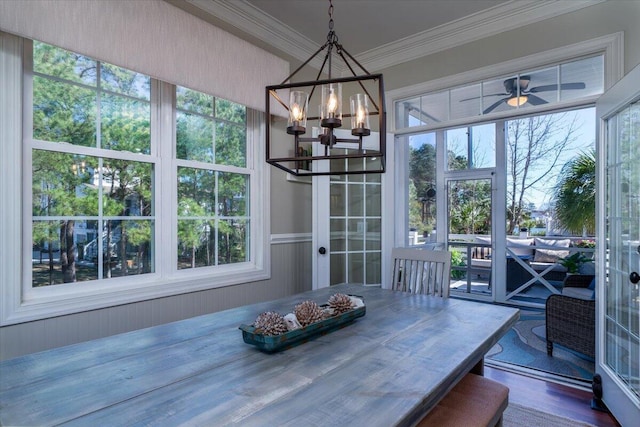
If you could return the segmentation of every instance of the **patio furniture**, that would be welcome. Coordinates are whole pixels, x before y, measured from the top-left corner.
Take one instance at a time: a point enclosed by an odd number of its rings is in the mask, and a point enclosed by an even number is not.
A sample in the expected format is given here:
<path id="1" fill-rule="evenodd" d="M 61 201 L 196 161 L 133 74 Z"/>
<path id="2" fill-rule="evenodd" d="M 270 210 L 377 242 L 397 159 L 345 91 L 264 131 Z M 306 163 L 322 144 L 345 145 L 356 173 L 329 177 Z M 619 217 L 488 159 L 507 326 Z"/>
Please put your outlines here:
<path id="1" fill-rule="evenodd" d="M 593 275 L 567 275 L 563 285 L 563 294 L 555 294 L 548 297 L 546 303 L 546 329 L 547 351 L 549 356 L 553 356 L 553 344 L 558 344 L 595 359 L 595 281 Z"/>
<path id="2" fill-rule="evenodd" d="M 449 287 L 451 264 L 451 253 L 448 251 L 406 248 L 392 248 L 392 269 L 393 273 L 392 278 L 392 290 L 445 297 L 449 297 Z"/>

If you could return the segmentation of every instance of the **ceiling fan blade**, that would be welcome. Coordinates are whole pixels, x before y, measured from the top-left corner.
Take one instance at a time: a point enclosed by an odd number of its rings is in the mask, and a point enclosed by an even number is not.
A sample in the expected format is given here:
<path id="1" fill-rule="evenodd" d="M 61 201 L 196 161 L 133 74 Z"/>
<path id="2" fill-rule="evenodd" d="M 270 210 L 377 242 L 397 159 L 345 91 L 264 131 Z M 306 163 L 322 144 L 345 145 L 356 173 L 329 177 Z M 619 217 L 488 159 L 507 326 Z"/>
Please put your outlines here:
<path id="1" fill-rule="evenodd" d="M 526 93 L 535 93 L 547 91 L 557 91 L 559 86 L 561 90 L 576 90 L 583 89 L 587 86 L 582 82 L 577 82 L 575 83 L 565 83 L 560 85 L 554 84 L 552 85 L 538 86 L 531 89 Z"/>
<path id="2" fill-rule="evenodd" d="M 540 105 L 548 103 L 548 101 L 545 101 L 545 100 L 534 95 L 528 94 L 527 97 L 528 97 L 527 102 L 531 104 L 532 105 Z"/>
<path id="3" fill-rule="evenodd" d="M 483 114 L 486 114 L 492 111 L 496 108 L 502 103 L 506 101 L 506 100 L 510 98 L 504 98 L 496 102 L 483 111 Z"/>

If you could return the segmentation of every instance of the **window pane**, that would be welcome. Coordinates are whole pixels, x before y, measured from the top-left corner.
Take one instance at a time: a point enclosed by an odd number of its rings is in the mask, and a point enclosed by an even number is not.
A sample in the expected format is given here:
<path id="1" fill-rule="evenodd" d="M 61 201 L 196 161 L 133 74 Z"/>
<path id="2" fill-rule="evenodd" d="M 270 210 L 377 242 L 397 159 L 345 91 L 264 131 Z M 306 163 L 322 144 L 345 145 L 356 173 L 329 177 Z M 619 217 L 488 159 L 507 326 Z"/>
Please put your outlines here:
<path id="1" fill-rule="evenodd" d="M 199 220 L 178 220 L 178 259 L 177 268 L 180 269 L 201 267 L 215 265 L 215 221 Z"/>
<path id="2" fill-rule="evenodd" d="M 481 84 L 475 84 L 451 90 L 451 110 L 450 119 L 454 119 L 478 116 L 481 112 L 480 94 Z"/>
<path id="3" fill-rule="evenodd" d="M 426 95 L 421 98 L 421 104 L 420 111 L 416 111 L 416 117 L 419 117 L 421 122 L 425 124 L 433 124 L 446 121 L 449 117 L 449 91 Z"/>
<path id="4" fill-rule="evenodd" d="M 598 95 L 604 92 L 604 56 L 597 56 L 595 57 L 580 60 L 561 65 L 560 71 L 562 87 L 560 95 L 562 100 L 568 100 L 577 99 L 588 96 Z"/>
<path id="5" fill-rule="evenodd" d="M 365 221 L 362 219 L 348 219 L 348 251 L 362 251 L 364 248 L 363 238 L 365 234 Z"/>
<path id="6" fill-rule="evenodd" d="M 62 216 L 66 215 L 83 216 L 98 216 L 98 191 L 93 181 L 94 173 L 97 163 L 97 159 L 70 154 L 38 150 L 32 150 L 32 157 L 33 170 L 32 179 L 32 216 Z"/>
<path id="7" fill-rule="evenodd" d="M 40 73 L 77 83 L 80 83 L 91 86 L 96 86 L 96 77 L 97 65 L 96 61 L 84 56 L 49 45 L 34 41 L 33 46 L 34 72 Z"/>
<path id="8" fill-rule="evenodd" d="M 471 137 L 471 162 L 470 167 L 475 168 L 487 168 L 495 166 L 496 145 L 495 140 L 495 123 L 491 123 L 487 124 L 470 127 Z"/>
<path id="9" fill-rule="evenodd" d="M 409 136 L 409 185 L 408 196 L 409 228 L 421 235 L 430 235 L 431 231 L 435 228 L 436 218 L 436 147 L 435 132 Z"/>
<path id="10" fill-rule="evenodd" d="M 101 188 L 103 193 L 103 216 L 149 216 L 153 214 L 153 193 L 154 189 L 152 184 L 153 164 L 112 159 L 103 159 Z"/>
<path id="11" fill-rule="evenodd" d="M 246 127 L 223 122 L 218 122 L 216 128 L 215 163 L 217 164 L 244 167 L 246 166 Z"/>
<path id="12" fill-rule="evenodd" d="M 101 101 L 101 107 L 102 127 L 101 148 L 145 154 L 149 154 L 151 145 L 150 138 L 150 104 L 147 102 L 134 100 L 119 96 L 103 94 Z"/>
<path id="13" fill-rule="evenodd" d="M 196 115 L 181 112 L 177 112 L 176 119 L 176 124 L 177 156 L 179 159 L 200 161 L 209 163 L 213 163 L 213 122 L 209 119 Z"/>
<path id="14" fill-rule="evenodd" d="M 246 122 L 246 107 L 236 103 L 222 99 L 216 98 L 215 104 L 216 108 L 216 117 L 227 121 L 236 123 L 244 125 Z"/>
<path id="15" fill-rule="evenodd" d="M 218 172 L 218 214 L 225 217 L 232 216 L 245 216 L 249 213 L 247 211 L 248 189 L 248 176 L 239 174 Z"/>
<path id="16" fill-rule="evenodd" d="M 176 105 L 178 109 L 185 110 L 210 117 L 213 117 L 213 96 L 205 94 L 201 92 L 190 90 L 190 89 L 178 86 L 176 89 Z"/>
<path id="17" fill-rule="evenodd" d="M 190 168 L 178 168 L 178 215 L 181 217 L 188 217 L 211 216 L 215 214 L 215 171 Z"/>
<path id="18" fill-rule="evenodd" d="M 550 103 L 555 103 L 559 101 L 558 82 L 558 66 L 521 74 L 520 79 L 521 92 L 527 96 L 527 101 L 518 108 L 529 108 L 533 106 L 544 105 Z M 509 108 L 514 108 L 511 104 Z"/>
<path id="19" fill-rule="evenodd" d="M 381 250 L 381 219 L 366 219 L 366 250 Z"/>
<path id="20" fill-rule="evenodd" d="M 92 90 L 69 84 L 58 82 L 34 75 L 33 84 L 33 138 L 41 140 L 55 142 L 65 142 L 76 145 L 91 147 L 96 147 L 96 94 Z"/>
<path id="21" fill-rule="evenodd" d="M 483 93 L 482 104 L 483 114 L 488 114 L 492 112 L 504 111 L 510 109 L 506 101 L 509 99 L 515 86 L 509 83 L 517 80 L 517 76 L 505 78 L 501 78 L 484 82 L 482 85 Z"/>
<path id="22" fill-rule="evenodd" d="M 360 184 L 347 184 L 348 208 L 348 215 L 352 217 L 355 216 L 364 216 L 364 185 Z"/>
<path id="23" fill-rule="evenodd" d="M 153 234 L 154 220 L 106 220 L 102 236 L 103 256 L 103 278 L 109 278 L 150 273 L 155 270 L 152 262 Z"/>
<path id="24" fill-rule="evenodd" d="M 242 220 L 219 220 L 218 243 L 219 248 L 218 255 L 218 264 L 228 264 L 249 261 L 248 242 L 248 221 Z"/>
<path id="25" fill-rule="evenodd" d="M 447 130 L 445 136 L 447 149 L 448 167 L 449 170 L 463 170 L 475 168 L 495 167 L 495 123 L 487 124 L 462 128 Z"/>
<path id="26" fill-rule="evenodd" d="M 142 74 L 109 64 L 101 63 L 101 88 L 114 92 L 148 101 L 150 100 L 150 77 Z"/>
<path id="27" fill-rule="evenodd" d="M 517 234 L 520 228 L 527 227 L 532 234 L 545 235 L 571 235 L 582 236 L 583 232 L 592 233 L 595 225 L 595 155 L 593 151 L 595 138 L 595 112 L 593 108 L 543 115 L 506 122 L 507 191 L 507 234 Z M 563 177 L 568 178 L 571 171 L 578 166 L 579 178 L 567 181 Z M 569 185 L 568 192 L 560 191 L 562 181 Z M 559 219 L 558 214 L 563 212 L 567 213 L 563 224 Z M 568 220 L 575 217 L 575 221 Z"/>
<path id="28" fill-rule="evenodd" d="M 468 150 L 468 135 L 467 128 L 457 128 L 459 129 L 446 130 L 445 137 L 447 150 L 448 168 L 450 170 L 463 170 L 467 169 L 469 163 Z"/>
<path id="29" fill-rule="evenodd" d="M 32 230 L 33 247 L 32 254 L 32 286 L 37 287 L 98 279 L 97 263 L 85 249 L 88 238 L 95 237 L 95 231 L 97 227 L 97 221 L 79 221 L 72 219 L 59 220 L 32 221 Z"/>
<path id="30" fill-rule="evenodd" d="M 420 97 L 414 98 L 396 102 L 395 105 L 396 128 L 403 128 L 415 126 L 421 126 L 425 124 L 417 113 L 421 110 Z"/>

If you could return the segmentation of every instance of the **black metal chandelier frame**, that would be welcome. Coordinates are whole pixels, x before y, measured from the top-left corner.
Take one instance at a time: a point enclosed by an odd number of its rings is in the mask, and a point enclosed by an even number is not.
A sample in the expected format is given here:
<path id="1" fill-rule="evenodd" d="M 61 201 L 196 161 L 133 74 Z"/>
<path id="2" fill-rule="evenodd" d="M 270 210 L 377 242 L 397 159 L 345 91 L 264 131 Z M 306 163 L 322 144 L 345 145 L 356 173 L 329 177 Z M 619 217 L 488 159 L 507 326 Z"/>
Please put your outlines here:
<path id="1" fill-rule="evenodd" d="M 333 4 L 329 6 L 329 31 L 326 42 L 311 56 L 280 84 L 266 87 L 266 161 L 275 167 L 297 176 L 367 174 L 385 172 L 386 142 L 386 119 L 383 78 L 382 74 L 371 74 L 340 44 L 333 28 Z M 293 156 L 283 157 L 271 157 L 271 100 L 275 99 L 290 114 L 290 107 L 278 96 L 278 90 L 312 88 L 307 100 L 311 100 L 317 87 L 333 84 L 352 83 L 357 82 L 374 108 L 367 115 L 378 116 L 379 150 L 363 149 L 363 137 L 370 135 L 370 130 L 362 127 L 351 128 L 354 138 L 338 138 L 333 130 L 341 126 L 341 120 L 331 120 L 323 119 L 319 116 L 307 117 L 306 120 L 318 120 L 324 132 L 316 137 L 302 137 L 306 131 L 305 127 L 289 126 L 286 132 L 294 136 Z M 309 169 L 302 166 L 313 164 L 313 161 L 351 159 L 370 158 L 377 161 L 371 163 L 378 167 L 361 170 L 319 170 L 315 168 Z M 326 53 L 315 81 L 287 83 L 316 57 L 326 49 Z M 332 56 L 334 50 L 353 75 L 349 77 L 332 78 Z M 314 155 L 310 153 L 300 155 L 300 142 L 320 142 L 324 147 L 324 153 Z M 347 153 L 335 152 L 331 150 L 337 143 L 343 143 L 340 148 L 347 147 Z M 377 88 L 377 96 L 373 97 L 365 85 L 367 81 L 370 89 Z M 350 61 L 362 70 L 365 74 L 357 75 Z M 326 67 L 328 79 L 320 79 Z M 350 118 L 355 115 L 351 114 L 341 114 L 345 118 Z"/>

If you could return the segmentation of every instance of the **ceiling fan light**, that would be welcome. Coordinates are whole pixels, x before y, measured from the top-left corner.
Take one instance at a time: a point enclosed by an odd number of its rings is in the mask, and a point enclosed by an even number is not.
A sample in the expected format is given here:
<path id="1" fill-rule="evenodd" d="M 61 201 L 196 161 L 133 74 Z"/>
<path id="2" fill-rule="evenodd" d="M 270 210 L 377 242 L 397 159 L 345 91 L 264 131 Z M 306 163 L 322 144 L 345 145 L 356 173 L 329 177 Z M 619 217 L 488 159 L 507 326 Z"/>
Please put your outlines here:
<path id="1" fill-rule="evenodd" d="M 528 101 L 528 96 L 524 95 L 520 95 L 522 96 L 515 96 L 510 98 L 506 101 L 509 106 L 514 107 L 518 107 L 524 104 Z"/>

